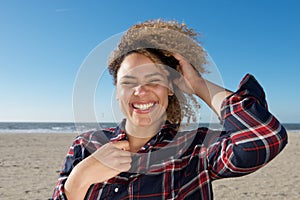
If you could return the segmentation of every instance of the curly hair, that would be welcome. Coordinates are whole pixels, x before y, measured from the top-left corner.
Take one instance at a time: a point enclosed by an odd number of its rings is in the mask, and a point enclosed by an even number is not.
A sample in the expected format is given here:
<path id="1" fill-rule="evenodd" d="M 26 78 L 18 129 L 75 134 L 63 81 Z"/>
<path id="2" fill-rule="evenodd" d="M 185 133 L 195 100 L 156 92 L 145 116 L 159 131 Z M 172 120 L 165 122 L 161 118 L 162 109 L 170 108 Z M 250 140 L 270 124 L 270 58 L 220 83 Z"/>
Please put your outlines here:
<path id="1" fill-rule="evenodd" d="M 116 49 L 111 53 L 108 65 L 109 73 L 113 76 L 114 84 L 117 84 L 117 73 L 125 57 L 133 53 L 138 53 L 144 55 L 155 63 L 165 65 L 170 67 L 169 71 L 174 75 L 168 77 L 173 84 L 173 80 L 179 77 L 181 72 L 178 60 L 171 54 L 178 53 L 185 57 L 194 67 L 198 72 L 200 74 L 207 72 L 204 68 L 204 66 L 207 62 L 206 57 L 206 53 L 200 45 L 196 38 L 199 34 L 192 29 L 188 28 L 184 23 L 179 23 L 176 21 L 166 21 L 159 19 L 157 20 L 151 20 L 140 23 L 133 26 L 125 33 Z M 173 123 L 181 123 L 184 116 L 187 117 L 187 122 L 189 123 L 191 119 L 195 122 L 195 115 L 200 106 L 196 99 L 193 95 L 184 94 L 174 83 L 173 85 L 174 95 L 169 97 L 169 103 L 166 111 L 167 115 L 167 120 Z M 180 73 L 174 74 L 171 69 L 175 70 Z M 195 107 L 196 111 L 192 108 Z"/>

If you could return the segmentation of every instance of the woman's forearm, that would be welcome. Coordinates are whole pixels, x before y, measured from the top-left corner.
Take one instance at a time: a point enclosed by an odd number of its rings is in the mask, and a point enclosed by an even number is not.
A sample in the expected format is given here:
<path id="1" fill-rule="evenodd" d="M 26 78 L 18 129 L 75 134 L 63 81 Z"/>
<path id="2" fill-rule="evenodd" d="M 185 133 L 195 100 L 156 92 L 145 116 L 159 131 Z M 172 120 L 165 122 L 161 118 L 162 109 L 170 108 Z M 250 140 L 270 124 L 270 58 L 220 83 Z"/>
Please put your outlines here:
<path id="1" fill-rule="evenodd" d="M 83 177 L 85 176 L 81 173 L 80 165 L 78 164 L 72 171 L 67 180 L 65 183 L 64 188 L 65 195 L 66 195 L 68 200 L 80 200 L 84 199 L 90 185 L 84 182 L 85 181 Z"/>
<path id="2" fill-rule="evenodd" d="M 226 89 L 207 80 L 201 77 L 199 77 L 197 81 L 194 83 L 196 83 L 193 89 L 194 89 L 195 94 L 205 102 L 220 118 L 220 113 L 221 105 L 224 99 L 230 95 L 232 94 L 232 92 Z"/>
<path id="3" fill-rule="evenodd" d="M 113 177 L 117 175 L 119 172 L 103 164 L 97 159 L 93 156 L 90 156 L 85 159 L 75 166 L 64 185 L 64 190 L 68 200 L 83 200 L 90 186 L 95 183 L 100 183 Z"/>
<path id="4" fill-rule="evenodd" d="M 93 162 L 95 162 L 93 157 L 89 156 L 74 167 L 67 180 L 65 183 L 64 188 L 65 193 L 68 199 L 69 200 L 83 200 L 89 188 L 92 183 L 89 179 L 89 175 L 88 174 L 90 166 Z"/>

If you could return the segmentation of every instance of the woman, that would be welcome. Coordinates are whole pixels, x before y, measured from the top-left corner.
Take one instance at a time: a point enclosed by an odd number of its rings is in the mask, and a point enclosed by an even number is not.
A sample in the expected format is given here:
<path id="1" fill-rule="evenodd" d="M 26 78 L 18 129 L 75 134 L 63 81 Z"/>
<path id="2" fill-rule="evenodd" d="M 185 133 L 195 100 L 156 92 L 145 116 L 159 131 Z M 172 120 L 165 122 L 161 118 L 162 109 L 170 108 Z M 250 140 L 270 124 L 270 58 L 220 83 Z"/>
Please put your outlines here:
<path id="1" fill-rule="evenodd" d="M 255 171 L 270 161 L 283 149 L 287 142 L 287 135 L 285 130 L 274 116 L 269 113 L 263 90 L 254 77 L 248 74 L 241 82 L 238 90 L 234 93 L 202 78 L 201 73 L 205 72 L 204 66 L 206 62 L 205 53 L 195 38 L 196 33 L 185 25 L 172 21 L 154 20 L 135 25 L 128 30 L 122 39 L 118 47 L 113 53 L 109 62 L 109 70 L 113 77 L 117 90 L 117 98 L 121 109 L 126 118 L 119 126 L 105 130 L 93 131 L 79 135 L 74 141 L 67 156 L 52 198 L 57 199 L 207 199 L 213 199 L 211 181 L 222 178 L 241 176 Z M 181 130 L 184 117 L 188 122 L 193 122 L 199 107 L 193 95 L 199 96 L 220 118 L 224 127 L 224 131 L 213 131 L 204 127 L 193 130 Z M 110 139 L 108 143 L 102 142 L 103 135 Z"/>

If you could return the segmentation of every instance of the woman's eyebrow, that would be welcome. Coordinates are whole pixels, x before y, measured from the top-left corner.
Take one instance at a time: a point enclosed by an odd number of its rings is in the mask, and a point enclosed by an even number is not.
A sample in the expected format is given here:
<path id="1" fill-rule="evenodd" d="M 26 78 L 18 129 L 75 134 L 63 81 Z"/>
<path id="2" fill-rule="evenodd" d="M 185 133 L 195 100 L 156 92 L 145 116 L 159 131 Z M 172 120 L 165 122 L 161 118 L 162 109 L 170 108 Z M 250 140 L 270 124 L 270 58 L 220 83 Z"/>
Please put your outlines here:
<path id="1" fill-rule="evenodd" d="M 129 75 L 125 75 L 120 78 L 122 79 L 137 79 L 137 77 Z"/>
<path id="2" fill-rule="evenodd" d="M 162 74 L 158 72 L 153 73 L 147 74 L 143 77 L 146 78 L 150 78 L 155 76 L 159 76 L 163 78 L 164 78 L 166 77 Z M 139 79 L 135 76 L 129 75 L 125 75 L 120 78 L 122 79 Z"/>
<path id="3" fill-rule="evenodd" d="M 145 78 L 149 78 L 155 76 L 162 76 L 160 77 L 164 78 L 166 77 L 162 74 L 158 72 L 154 73 L 153 73 L 145 75 Z"/>

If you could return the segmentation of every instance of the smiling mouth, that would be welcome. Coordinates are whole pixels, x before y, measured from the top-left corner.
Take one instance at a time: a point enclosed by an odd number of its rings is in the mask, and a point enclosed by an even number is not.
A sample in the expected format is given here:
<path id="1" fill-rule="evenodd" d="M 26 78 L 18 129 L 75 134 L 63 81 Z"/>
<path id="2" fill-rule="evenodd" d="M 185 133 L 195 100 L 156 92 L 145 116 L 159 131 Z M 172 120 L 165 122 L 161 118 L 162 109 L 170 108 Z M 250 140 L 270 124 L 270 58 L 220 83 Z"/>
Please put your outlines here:
<path id="1" fill-rule="evenodd" d="M 137 103 L 133 103 L 132 106 L 134 109 L 139 109 L 137 110 L 145 111 L 151 109 L 153 106 L 154 108 L 155 103 L 153 102 L 144 104 Z"/>

